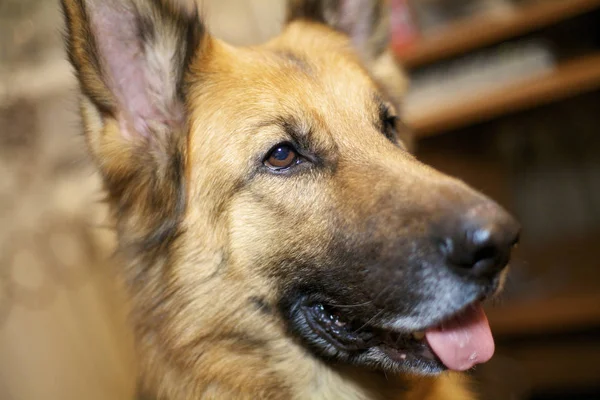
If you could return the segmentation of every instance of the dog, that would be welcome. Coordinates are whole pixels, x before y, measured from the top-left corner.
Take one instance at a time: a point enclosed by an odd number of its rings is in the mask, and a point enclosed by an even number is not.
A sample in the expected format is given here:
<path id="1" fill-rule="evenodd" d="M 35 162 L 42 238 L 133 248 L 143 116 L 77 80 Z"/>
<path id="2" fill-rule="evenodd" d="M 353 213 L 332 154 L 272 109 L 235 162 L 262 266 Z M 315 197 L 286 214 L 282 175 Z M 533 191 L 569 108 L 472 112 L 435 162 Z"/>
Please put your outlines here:
<path id="1" fill-rule="evenodd" d="M 139 361 L 139 395 L 154 399 L 471 399 L 468 380 L 461 372 L 489 359 L 495 347 L 480 303 L 500 290 L 520 228 L 517 222 L 497 204 L 461 182 L 419 162 L 408 150 L 408 131 L 398 114 L 405 79 L 389 52 L 385 1 L 289 0 L 286 25 L 279 36 L 260 46 L 238 49 L 211 36 L 196 7 L 156 0 L 61 0 L 66 21 L 66 43 L 81 89 L 81 112 L 88 147 L 102 177 L 118 235 L 121 274 L 131 301 L 131 318 Z"/>

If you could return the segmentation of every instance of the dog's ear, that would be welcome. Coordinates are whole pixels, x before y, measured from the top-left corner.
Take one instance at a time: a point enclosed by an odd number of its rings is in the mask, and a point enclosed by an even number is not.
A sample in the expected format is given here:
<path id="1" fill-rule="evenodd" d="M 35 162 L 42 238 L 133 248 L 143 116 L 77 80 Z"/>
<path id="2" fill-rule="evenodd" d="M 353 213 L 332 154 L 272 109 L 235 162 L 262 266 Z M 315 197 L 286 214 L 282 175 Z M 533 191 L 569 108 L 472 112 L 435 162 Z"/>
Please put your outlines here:
<path id="1" fill-rule="evenodd" d="M 327 25 L 349 36 L 357 52 L 368 62 L 372 61 L 385 52 L 389 43 L 389 14 L 386 0 L 288 0 L 287 15 L 288 22 L 300 19 L 307 20 Z"/>
<path id="2" fill-rule="evenodd" d="M 391 31 L 390 26 L 390 12 L 389 1 L 383 0 L 288 0 L 287 19 L 288 23 L 298 20 L 304 20 L 326 25 L 348 36 L 355 50 L 374 79 L 399 108 L 408 86 L 408 80 L 403 70 L 397 63 L 389 47 Z M 401 133 L 401 138 L 411 149 L 413 140 L 411 133 L 404 129 Z"/>
<path id="3" fill-rule="evenodd" d="M 67 26 L 66 39 L 69 56 L 77 75 L 83 95 L 81 108 L 89 146 L 100 168 L 111 201 L 122 214 L 136 214 L 139 221 L 140 212 L 155 213 L 158 219 L 173 206 L 164 202 L 181 203 L 180 194 L 183 176 L 187 130 L 186 91 L 186 73 L 193 60 L 206 55 L 210 42 L 196 8 L 159 0 L 61 0 Z"/>

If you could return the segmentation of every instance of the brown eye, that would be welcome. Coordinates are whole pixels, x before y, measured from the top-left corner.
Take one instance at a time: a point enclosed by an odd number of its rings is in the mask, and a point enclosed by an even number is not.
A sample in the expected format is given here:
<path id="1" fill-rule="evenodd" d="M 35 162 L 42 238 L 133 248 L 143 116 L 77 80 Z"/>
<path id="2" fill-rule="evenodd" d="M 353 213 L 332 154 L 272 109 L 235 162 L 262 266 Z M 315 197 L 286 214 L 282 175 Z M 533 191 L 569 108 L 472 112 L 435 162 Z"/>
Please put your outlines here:
<path id="1" fill-rule="evenodd" d="M 287 144 L 281 144 L 272 149 L 265 160 L 265 165 L 272 169 L 277 170 L 287 169 L 297 163 L 298 159 L 298 156 L 295 150 L 291 145 Z"/>

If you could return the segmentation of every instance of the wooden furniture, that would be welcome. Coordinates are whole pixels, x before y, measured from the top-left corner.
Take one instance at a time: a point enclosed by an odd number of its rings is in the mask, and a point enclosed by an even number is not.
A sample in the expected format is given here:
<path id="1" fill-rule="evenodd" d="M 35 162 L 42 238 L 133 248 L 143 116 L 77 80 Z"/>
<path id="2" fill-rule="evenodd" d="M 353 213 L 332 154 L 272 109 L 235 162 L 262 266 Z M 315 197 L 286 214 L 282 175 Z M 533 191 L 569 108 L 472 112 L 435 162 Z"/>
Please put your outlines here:
<path id="1" fill-rule="evenodd" d="M 563 99 L 600 88 L 600 51 L 567 61 L 557 66 L 554 72 L 528 78 L 502 88 L 483 91 L 478 95 L 470 96 L 465 99 L 458 99 L 445 107 L 425 108 L 415 110 L 406 116 L 406 120 L 420 136 L 427 136 L 470 125 L 512 112 Z M 419 68 L 447 58 L 457 56 L 510 39 L 518 37 L 590 12 L 600 8 L 600 0 L 542 0 L 517 9 L 509 14 L 480 15 L 454 23 L 429 33 L 410 47 L 396 48 L 396 54 L 399 61 L 409 69 Z"/>
<path id="2" fill-rule="evenodd" d="M 582 51 L 568 52 L 568 57 L 561 57 L 553 69 L 503 86 L 460 97 L 434 107 L 407 107 L 406 122 L 415 129 L 419 143 L 419 157 L 425 162 L 452 175 L 458 176 L 514 211 L 517 197 L 534 208 L 541 197 L 545 199 L 546 211 L 569 215 L 570 210 L 554 205 L 552 197 L 571 190 L 581 182 L 557 186 L 543 186 L 567 171 L 572 174 L 589 174 L 600 153 L 595 127 L 600 124 L 596 105 L 600 83 L 600 42 Z M 600 355 L 600 262 L 596 254 L 600 236 L 600 223 L 593 231 L 567 232 L 549 241 L 522 244 L 521 265 L 514 265 L 515 272 L 522 268 L 535 278 L 536 286 L 526 279 L 519 289 L 523 293 L 488 307 L 488 316 L 497 342 L 497 357 L 477 370 L 486 387 L 490 383 L 491 390 L 482 397 L 488 400 L 514 399 L 561 399 L 600 398 L 600 369 L 596 366 Z M 395 48 L 398 59 L 410 72 L 502 43 L 552 31 L 561 35 L 580 23 L 600 26 L 600 0 L 541 0 L 518 8 L 513 13 L 479 16 L 456 22 L 428 33 L 411 46 Z M 521 155 L 521 160 L 531 157 L 540 167 L 527 173 L 497 155 L 500 142 L 496 139 L 506 133 L 528 142 L 528 146 L 555 148 L 556 161 L 542 149 L 532 155 Z M 600 181 L 590 180 L 586 199 L 599 209 L 598 196 Z M 578 152 L 560 147 L 572 141 L 581 140 L 577 146 L 587 146 L 585 160 L 577 160 Z M 525 190 L 528 185 L 539 190 L 531 199 L 527 196 L 535 189 Z M 536 121 L 531 132 L 523 121 Z M 525 237 L 529 227 L 524 225 Z M 518 190 L 514 181 L 520 181 Z"/>
<path id="3" fill-rule="evenodd" d="M 414 128 L 419 136 L 428 136 L 480 122 L 515 111 L 526 109 L 569 97 L 600 88 L 600 52 L 562 63 L 554 71 L 531 78 L 520 80 L 497 90 L 485 91 L 477 95 L 471 96 L 465 100 L 458 100 L 441 107 L 420 110 L 406 116 L 409 125 Z"/>
<path id="4" fill-rule="evenodd" d="M 413 45 L 406 48 L 396 49 L 397 58 L 405 67 L 412 68 L 428 64 L 450 56 L 454 56 L 525 34 L 537 29 L 545 27 L 585 13 L 600 8 L 600 0 L 541 0 L 530 5 L 523 6 L 509 14 L 480 15 L 445 26 L 425 36 Z"/>

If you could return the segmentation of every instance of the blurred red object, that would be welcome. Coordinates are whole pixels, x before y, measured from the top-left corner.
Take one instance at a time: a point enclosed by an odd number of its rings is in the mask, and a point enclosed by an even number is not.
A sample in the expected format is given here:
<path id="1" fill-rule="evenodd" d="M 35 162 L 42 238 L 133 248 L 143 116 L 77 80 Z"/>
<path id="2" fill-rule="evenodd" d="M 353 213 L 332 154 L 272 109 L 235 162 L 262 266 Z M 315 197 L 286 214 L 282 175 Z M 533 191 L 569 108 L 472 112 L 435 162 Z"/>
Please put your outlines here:
<path id="1" fill-rule="evenodd" d="M 419 36 L 419 30 L 414 18 L 409 1 L 410 0 L 390 0 L 391 12 L 390 18 L 392 38 L 392 46 L 397 53 L 402 52 L 403 49 L 409 47 L 417 41 Z"/>

